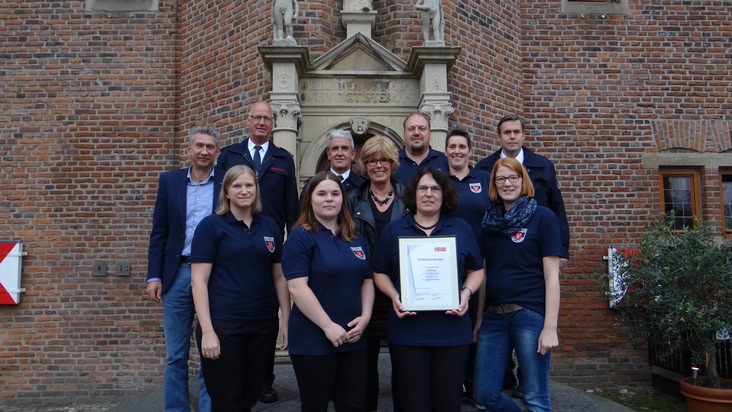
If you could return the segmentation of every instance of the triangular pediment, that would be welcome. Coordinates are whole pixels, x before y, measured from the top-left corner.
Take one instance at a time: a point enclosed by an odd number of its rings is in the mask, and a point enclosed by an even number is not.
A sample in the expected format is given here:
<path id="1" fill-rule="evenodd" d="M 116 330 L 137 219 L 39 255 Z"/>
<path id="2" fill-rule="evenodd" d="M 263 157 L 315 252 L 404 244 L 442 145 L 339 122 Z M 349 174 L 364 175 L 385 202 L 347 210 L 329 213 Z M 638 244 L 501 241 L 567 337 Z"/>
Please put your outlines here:
<path id="1" fill-rule="evenodd" d="M 403 73 L 406 66 L 405 62 L 373 40 L 359 33 L 342 42 L 313 62 L 311 68 L 313 72 L 347 73 L 375 73 L 394 72 Z"/>

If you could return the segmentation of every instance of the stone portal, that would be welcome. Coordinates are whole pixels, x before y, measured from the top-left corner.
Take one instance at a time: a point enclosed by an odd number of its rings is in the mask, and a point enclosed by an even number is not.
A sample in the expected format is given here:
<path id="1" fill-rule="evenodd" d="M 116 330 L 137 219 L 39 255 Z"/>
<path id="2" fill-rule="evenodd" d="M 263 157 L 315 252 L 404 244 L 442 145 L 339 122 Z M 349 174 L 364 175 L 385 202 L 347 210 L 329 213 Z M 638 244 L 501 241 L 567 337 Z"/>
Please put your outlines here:
<path id="1" fill-rule="evenodd" d="M 382 135 L 394 141 L 398 147 L 403 146 L 402 135 L 404 118 L 412 112 L 421 111 L 430 117 L 432 130 L 431 146 L 439 150 L 443 150 L 449 116 L 452 112 L 451 94 L 447 90 L 447 75 L 461 49 L 432 43 L 413 49 L 406 63 L 371 38 L 371 32 L 377 13 L 371 7 L 371 2 L 344 2 L 342 17 L 348 35 L 345 40 L 314 61 L 310 60 L 307 48 L 275 39 L 272 46 L 259 47 L 259 52 L 272 75 L 271 103 L 276 118 L 273 141 L 294 155 L 301 183 L 327 166 L 325 160 L 326 134 L 334 128 L 351 129 L 358 148 L 371 136 Z"/>

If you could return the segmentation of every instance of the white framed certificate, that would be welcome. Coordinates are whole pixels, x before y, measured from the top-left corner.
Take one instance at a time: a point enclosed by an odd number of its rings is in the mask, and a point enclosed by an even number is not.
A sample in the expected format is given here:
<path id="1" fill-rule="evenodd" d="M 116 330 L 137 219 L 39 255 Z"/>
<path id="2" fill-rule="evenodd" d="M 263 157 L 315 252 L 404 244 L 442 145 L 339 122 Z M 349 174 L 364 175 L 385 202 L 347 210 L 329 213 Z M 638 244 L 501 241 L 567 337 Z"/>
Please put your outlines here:
<path id="1" fill-rule="evenodd" d="M 459 307 L 460 301 L 458 279 L 456 240 L 454 236 L 439 237 L 403 237 L 399 238 L 401 301 L 405 311 L 454 310 Z"/>

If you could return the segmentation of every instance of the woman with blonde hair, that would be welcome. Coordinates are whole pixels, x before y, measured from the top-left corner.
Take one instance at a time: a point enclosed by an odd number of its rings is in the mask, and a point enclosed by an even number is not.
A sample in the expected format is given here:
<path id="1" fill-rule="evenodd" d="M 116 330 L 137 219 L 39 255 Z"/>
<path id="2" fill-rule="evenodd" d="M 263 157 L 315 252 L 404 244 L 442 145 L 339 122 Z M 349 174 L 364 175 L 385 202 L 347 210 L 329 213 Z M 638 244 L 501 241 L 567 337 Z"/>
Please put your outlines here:
<path id="1" fill-rule="evenodd" d="M 478 334 L 474 386 L 476 402 L 492 410 L 519 412 L 519 408 L 510 397 L 502 393 L 504 375 L 513 347 L 522 372 L 523 402 L 530 411 L 550 411 L 549 375 L 551 351 L 559 345 L 557 327 L 560 298 L 559 269 L 562 246 L 559 221 L 550 209 L 538 205 L 534 198 L 534 188 L 527 171 L 517 159 L 508 157 L 498 160 L 493 167 L 489 195 L 492 203 L 483 220 L 484 236 L 483 249 L 487 264 L 485 288 L 485 296 L 481 296 L 479 315 L 477 322 Z"/>
<path id="2" fill-rule="evenodd" d="M 373 256 L 379 236 L 388 222 L 401 218 L 408 212 L 402 200 L 403 187 L 394 177 L 399 165 L 398 150 L 392 141 L 383 136 L 374 136 L 366 141 L 360 151 L 360 164 L 365 172 L 366 181 L 359 189 L 349 193 L 349 205 L 353 215 L 357 231 L 365 240 L 368 246 L 369 256 Z M 374 412 L 378 410 L 379 385 L 378 360 L 382 341 L 387 335 L 387 315 L 391 308 L 391 301 L 378 290 L 375 296 L 374 307 L 371 320 L 365 334 L 368 348 L 368 371 L 366 399 L 366 412 Z M 393 399 L 395 410 L 399 410 L 399 401 L 396 393 Z"/>
<path id="3" fill-rule="evenodd" d="M 278 304 L 285 321 L 281 330 L 282 350 L 286 347 L 287 321 L 290 311 L 290 299 L 281 266 L 282 246 L 281 231 L 274 220 L 261 214 L 261 204 L 259 188 L 255 173 L 251 168 L 242 165 L 229 168 L 223 180 L 218 209 L 199 223 L 193 237 L 191 258 L 192 290 L 198 322 L 196 333 L 204 379 L 211 398 L 212 411 L 249 411 L 257 402 L 267 370 L 267 359 L 277 339 L 278 317 Z"/>

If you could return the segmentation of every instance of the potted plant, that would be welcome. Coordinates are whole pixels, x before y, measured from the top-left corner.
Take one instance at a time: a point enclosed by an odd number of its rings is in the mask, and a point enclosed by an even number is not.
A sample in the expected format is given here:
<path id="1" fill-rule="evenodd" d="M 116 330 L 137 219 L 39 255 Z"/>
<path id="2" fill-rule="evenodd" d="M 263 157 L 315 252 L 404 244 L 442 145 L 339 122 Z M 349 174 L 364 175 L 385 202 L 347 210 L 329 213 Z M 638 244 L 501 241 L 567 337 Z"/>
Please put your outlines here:
<path id="1" fill-rule="evenodd" d="M 627 249 L 622 253 L 613 253 L 613 263 L 618 275 L 615 281 L 621 296 L 610 296 L 616 303 L 618 321 L 633 337 L 642 337 L 654 344 L 660 344 L 671 352 L 690 354 L 693 363 L 704 367 L 702 376 L 694 376 L 682 379 L 681 391 L 687 399 L 687 408 L 691 411 L 700 398 L 711 394 L 697 395 L 693 393 L 696 388 L 722 396 L 721 409 L 706 405 L 699 409 L 706 412 L 732 410 L 732 388 L 730 380 L 720 379 L 717 369 L 716 346 L 719 335 L 729 330 L 732 325 L 732 242 L 715 239 L 710 226 L 698 220 L 693 227 L 685 227 L 680 230 L 674 229 L 674 215 L 666 215 L 649 223 L 638 247 Z"/>

